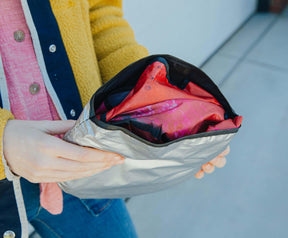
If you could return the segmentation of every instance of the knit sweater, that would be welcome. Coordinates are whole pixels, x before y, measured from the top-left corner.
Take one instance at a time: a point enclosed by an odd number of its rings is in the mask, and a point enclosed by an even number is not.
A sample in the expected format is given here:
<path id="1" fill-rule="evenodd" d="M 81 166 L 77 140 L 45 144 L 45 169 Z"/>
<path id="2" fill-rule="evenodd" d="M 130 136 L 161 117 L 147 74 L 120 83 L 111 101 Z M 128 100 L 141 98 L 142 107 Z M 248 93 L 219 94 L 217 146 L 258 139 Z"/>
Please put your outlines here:
<path id="1" fill-rule="evenodd" d="M 103 83 L 107 81 L 129 64 L 143 57 L 149 55 L 147 49 L 136 42 L 132 30 L 127 21 L 123 19 L 122 0 L 49 0 L 58 25 L 61 35 L 73 72 L 83 105 L 85 105 L 93 94 Z M 14 118 L 12 113 L 5 109 L 0 109 L 0 127 L 1 149 L 2 152 L 2 139 L 5 126 L 8 120 Z M 4 167 L 2 162 L 0 162 L 0 179 L 5 179 Z M 81 15 L 81 20 L 78 19 Z"/>

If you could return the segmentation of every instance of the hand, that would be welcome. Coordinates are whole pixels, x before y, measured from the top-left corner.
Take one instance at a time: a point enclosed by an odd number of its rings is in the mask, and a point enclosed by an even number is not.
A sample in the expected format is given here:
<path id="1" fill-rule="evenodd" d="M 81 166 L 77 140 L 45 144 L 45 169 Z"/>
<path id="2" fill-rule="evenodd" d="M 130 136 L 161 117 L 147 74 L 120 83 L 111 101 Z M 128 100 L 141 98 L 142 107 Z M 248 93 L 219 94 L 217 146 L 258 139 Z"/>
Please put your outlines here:
<path id="1" fill-rule="evenodd" d="M 204 174 L 204 172 L 209 173 L 210 173 L 214 172 L 215 168 L 215 165 L 217 168 L 221 168 L 225 166 L 226 162 L 226 158 L 225 157 L 223 157 L 230 153 L 230 147 L 228 146 L 224 151 L 215 158 L 211 160 L 211 161 L 203 165 L 202 164 L 202 169 L 195 174 L 195 177 L 199 179 L 203 178 Z"/>
<path id="2" fill-rule="evenodd" d="M 111 166 L 124 163 L 124 159 L 117 154 L 80 146 L 66 142 L 52 135 L 63 134 L 73 127 L 76 122 L 71 120 L 63 121 L 35 121 L 9 120 L 5 126 L 3 138 L 3 153 L 10 169 L 16 174 L 25 178 L 31 182 L 36 183 L 60 182 L 90 176 L 95 173 L 109 169 Z"/>

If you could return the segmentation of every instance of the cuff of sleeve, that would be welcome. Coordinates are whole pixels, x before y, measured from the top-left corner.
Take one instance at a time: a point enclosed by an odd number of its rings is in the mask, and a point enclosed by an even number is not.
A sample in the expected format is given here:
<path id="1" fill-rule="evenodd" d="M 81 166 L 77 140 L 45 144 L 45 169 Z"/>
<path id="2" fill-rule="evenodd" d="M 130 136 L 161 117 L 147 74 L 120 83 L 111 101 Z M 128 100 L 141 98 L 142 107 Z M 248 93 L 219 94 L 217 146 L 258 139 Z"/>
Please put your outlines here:
<path id="1" fill-rule="evenodd" d="M 7 162 L 4 157 L 3 152 L 3 137 L 4 129 L 7 123 L 7 121 L 14 118 L 13 114 L 9 111 L 5 109 L 0 109 L 0 137 L 1 141 L 0 146 L 1 153 L 0 166 L 0 180 L 4 179 L 6 176 L 8 180 L 12 180 L 15 176 L 12 172 L 8 166 Z"/>

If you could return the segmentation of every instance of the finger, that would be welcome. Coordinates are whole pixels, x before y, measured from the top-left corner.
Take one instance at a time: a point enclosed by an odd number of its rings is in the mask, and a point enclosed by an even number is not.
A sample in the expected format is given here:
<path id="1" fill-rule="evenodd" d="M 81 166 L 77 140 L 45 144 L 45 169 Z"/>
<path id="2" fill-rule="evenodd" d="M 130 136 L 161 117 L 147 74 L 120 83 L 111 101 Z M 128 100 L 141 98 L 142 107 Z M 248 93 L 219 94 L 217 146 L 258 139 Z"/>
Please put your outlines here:
<path id="1" fill-rule="evenodd" d="M 124 159 L 123 157 L 118 154 L 111 152 L 104 151 L 97 149 L 86 147 L 81 146 L 66 142 L 58 138 L 50 136 L 49 140 L 50 141 L 46 143 L 46 153 L 51 155 L 54 157 L 59 157 L 82 162 L 95 162 L 101 163 L 105 162 L 108 160 L 112 162 L 114 162 L 112 161 L 118 162 Z"/>
<path id="2" fill-rule="evenodd" d="M 53 171 L 53 175 L 50 178 L 51 181 L 56 182 L 62 182 L 71 180 L 75 179 L 79 179 L 92 176 L 96 174 L 100 173 L 106 170 L 111 169 L 112 166 L 107 166 L 104 168 L 87 171 L 70 172 L 62 171 Z M 45 174 L 43 174 L 42 178 L 45 179 Z M 49 171 L 48 172 L 49 174 Z"/>
<path id="3" fill-rule="evenodd" d="M 226 149 L 221 153 L 217 156 L 223 157 L 229 154 L 230 152 L 230 146 L 228 145 Z"/>
<path id="4" fill-rule="evenodd" d="M 206 173 L 212 173 L 215 169 L 214 165 L 209 162 L 203 165 L 202 166 L 203 171 Z"/>
<path id="5" fill-rule="evenodd" d="M 75 120 L 66 120 L 50 121 L 46 120 L 48 121 L 37 121 L 33 122 L 33 127 L 35 127 L 48 134 L 53 135 L 63 134 L 65 133 L 72 128 L 75 124 Z"/>
<path id="6" fill-rule="evenodd" d="M 198 179 L 200 179 L 204 177 L 204 172 L 201 168 L 201 170 L 197 172 L 194 176 Z"/>
<path id="7" fill-rule="evenodd" d="M 211 161 L 209 162 L 211 163 L 218 168 L 221 168 L 225 166 L 226 164 L 226 158 L 224 157 L 217 157 Z"/>
<path id="8" fill-rule="evenodd" d="M 114 160 L 116 161 L 107 160 L 102 163 L 93 163 L 95 162 L 88 163 L 76 161 L 71 160 L 63 158 L 52 158 L 48 157 L 44 158 L 42 156 L 41 160 L 33 164 L 31 164 L 31 169 L 33 169 L 41 171 L 49 171 L 58 170 L 70 172 L 82 172 L 100 169 L 105 169 L 103 168 L 114 166 L 112 165 L 123 164 L 125 160 L 118 161 Z"/>
<path id="9" fill-rule="evenodd" d="M 70 173 L 62 171 L 61 172 L 57 172 L 53 171 L 53 173 L 42 174 L 41 176 L 33 176 L 35 175 L 33 172 L 33 174 L 26 177 L 26 179 L 33 183 L 46 183 L 63 182 L 76 179 L 80 179 L 86 177 L 93 176 L 91 175 L 99 173 L 105 170 L 96 170 L 92 172 L 91 171 L 87 172 L 77 173 Z"/>
<path id="10" fill-rule="evenodd" d="M 68 180 L 79 179 L 91 176 L 98 173 L 102 172 L 111 168 L 111 166 L 107 166 L 107 167 L 99 169 L 97 169 L 86 171 L 80 171 L 74 172 L 58 170 L 36 171 L 27 171 L 25 172 L 26 176 L 25 178 L 29 180 L 30 182 L 35 183 L 44 183 L 59 182 L 70 181 Z"/>

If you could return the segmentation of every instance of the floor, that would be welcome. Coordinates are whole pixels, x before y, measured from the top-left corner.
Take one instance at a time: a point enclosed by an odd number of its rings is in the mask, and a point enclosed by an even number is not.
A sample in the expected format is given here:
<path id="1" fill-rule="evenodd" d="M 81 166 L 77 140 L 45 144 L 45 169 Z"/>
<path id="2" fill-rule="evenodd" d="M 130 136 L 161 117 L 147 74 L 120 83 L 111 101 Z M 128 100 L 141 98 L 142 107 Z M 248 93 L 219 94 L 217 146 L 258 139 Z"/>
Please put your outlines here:
<path id="1" fill-rule="evenodd" d="M 201 68 L 216 82 L 237 113 L 243 115 L 244 119 L 242 127 L 231 144 L 231 152 L 226 166 L 199 180 L 193 178 L 170 189 L 156 193 L 135 197 L 129 201 L 128 207 L 133 218 L 140 238 L 212 238 L 255 238 L 288 237 L 287 231 L 288 217 L 288 175 L 288 142 L 286 136 L 288 131 L 288 9 L 280 15 L 268 14 L 256 14 Z"/>
<path id="2" fill-rule="evenodd" d="M 244 115 L 244 122 L 238 134 L 231 143 L 231 152 L 226 166 L 205 177 L 201 180 L 191 179 L 172 188 L 156 193 L 131 198 L 127 205 L 135 224 L 140 238 L 254 238 L 288 237 L 286 226 L 288 222 L 288 178 L 287 174 L 288 162 L 288 144 L 286 136 L 288 130 L 288 9 L 280 15 L 268 14 L 256 14 L 203 66 L 203 70 L 216 82 L 237 113 Z"/>

